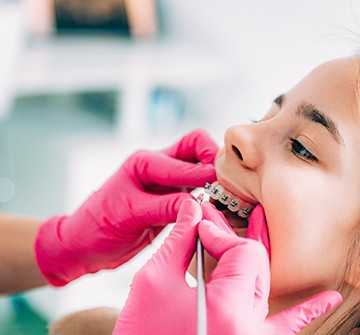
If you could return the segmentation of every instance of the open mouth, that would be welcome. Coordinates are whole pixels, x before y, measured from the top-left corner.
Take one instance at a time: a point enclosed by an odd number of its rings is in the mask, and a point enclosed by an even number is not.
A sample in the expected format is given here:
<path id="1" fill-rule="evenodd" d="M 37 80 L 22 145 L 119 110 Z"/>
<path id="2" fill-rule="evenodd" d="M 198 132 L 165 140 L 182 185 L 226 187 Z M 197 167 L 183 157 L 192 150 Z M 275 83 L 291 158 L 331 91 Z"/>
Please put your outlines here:
<path id="1" fill-rule="evenodd" d="M 217 181 L 213 183 L 205 185 L 205 191 L 210 197 L 210 202 L 215 205 L 216 208 L 223 213 L 233 230 L 240 236 L 246 237 L 246 234 L 249 222 L 248 219 L 255 205 L 245 201 L 239 197 L 229 191 L 222 185 Z"/>
<path id="2" fill-rule="evenodd" d="M 270 242 L 269 233 L 264 210 L 263 207 L 259 204 L 250 203 L 230 192 L 217 181 L 213 183 L 205 185 L 205 191 L 210 197 L 210 202 L 215 205 L 216 208 L 223 213 L 231 227 L 238 236 L 254 239 L 262 243 L 267 251 L 270 258 Z"/>

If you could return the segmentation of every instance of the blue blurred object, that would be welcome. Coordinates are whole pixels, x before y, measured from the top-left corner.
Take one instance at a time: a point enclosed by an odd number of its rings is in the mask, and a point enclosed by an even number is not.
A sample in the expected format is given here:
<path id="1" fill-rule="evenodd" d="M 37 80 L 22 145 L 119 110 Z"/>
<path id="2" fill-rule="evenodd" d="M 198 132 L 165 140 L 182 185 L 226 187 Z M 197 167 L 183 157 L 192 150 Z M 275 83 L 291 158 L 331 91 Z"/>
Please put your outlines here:
<path id="1" fill-rule="evenodd" d="M 6 317 L 0 314 L 0 335 L 47 335 L 47 325 L 48 321 L 46 320 L 35 311 L 28 302 L 23 295 L 19 294 L 13 296 L 9 298 L 11 302 L 10 308 L 14 310 Z"/>
<path id="2" fill-rule="evenodd" d="M 163 133 L 167 134 L 172 133 L 177 130 L 184 120 L 185 116 L 185 105 L 184 100 L 180 93 L 172 89 L 168 88 L 158 88 L 153 91 L 151 97 L 148 112 L 148 121 L 150 129 L 153 133 Z"/>
<path id="3" fill-rule="evenodd" d="M 54 2 L 55 15 L 55 26 L 58 33 L 93 33 L 97 32 L 118 33 L 126 36 L 130 36 L 130 29 L 128 19 L 128 15 L 123 1 L 118 1 L 114 2 L 110 1 L 105 1 L 100 5 L 96 2 L 79 3 L 71 4 L 67 1 L 58 0 Z"/>

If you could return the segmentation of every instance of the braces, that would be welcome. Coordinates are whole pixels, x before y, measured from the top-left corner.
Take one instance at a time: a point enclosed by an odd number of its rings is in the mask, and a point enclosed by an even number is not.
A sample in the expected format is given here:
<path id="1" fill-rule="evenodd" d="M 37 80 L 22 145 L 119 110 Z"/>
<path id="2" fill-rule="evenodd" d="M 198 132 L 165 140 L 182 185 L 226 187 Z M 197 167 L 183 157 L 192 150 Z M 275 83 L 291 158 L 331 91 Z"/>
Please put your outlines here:
<path id="1" fill-rule="evenodd" d="M 243 218 L 248 218 L 251 212 L 252 208 L 248 207 L 242 208 L 239 207 L 239 200 L 235 199 L 231 199 L 229 195 L 225 193 L 224 194 L 225 190 L 226 189 L 217 182 L 212 183 L 214 184 L 207 183 L 205 184 L 204 189 L 205 193 L 209 195 L 212 199 L 220 201 L 223 204 L 227 206 L 229 210 L 233 212 L 237 212 L 238 216 L 242 217 Z"/>

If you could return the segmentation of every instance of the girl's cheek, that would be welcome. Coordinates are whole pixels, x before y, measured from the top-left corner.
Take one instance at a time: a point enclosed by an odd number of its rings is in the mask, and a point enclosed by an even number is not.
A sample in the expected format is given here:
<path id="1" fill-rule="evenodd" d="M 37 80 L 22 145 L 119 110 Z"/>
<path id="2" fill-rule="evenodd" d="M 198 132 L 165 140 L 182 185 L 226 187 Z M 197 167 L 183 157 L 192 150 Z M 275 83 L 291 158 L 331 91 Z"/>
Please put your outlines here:
<path id="1" fill-rule="evenodd" d="M 224 156 L 225 152 L 225 147 L 221 147 L 223 148 L 220 148 L 216 155 L 215 159 L 215 163 L 220 157 Z"/>

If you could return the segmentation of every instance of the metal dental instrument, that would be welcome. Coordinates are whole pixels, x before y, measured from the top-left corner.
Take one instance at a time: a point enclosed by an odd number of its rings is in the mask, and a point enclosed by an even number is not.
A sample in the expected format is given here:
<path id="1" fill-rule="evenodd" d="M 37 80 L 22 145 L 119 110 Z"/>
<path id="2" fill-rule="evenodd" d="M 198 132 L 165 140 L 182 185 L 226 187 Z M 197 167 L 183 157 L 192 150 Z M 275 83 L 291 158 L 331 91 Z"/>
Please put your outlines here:
<path id="1" fill-rule="evenodd" d="M 197 335 L 207 335 L 207 321 L 206 300 L 206 296 L 204 274 L 204 248 L 198 235 L 196 241 L 196 254 L 197 282 Z M 204 200 L 204 194 L 200 193 L 196 198 L 196 200 L 200 205 Z"/>

